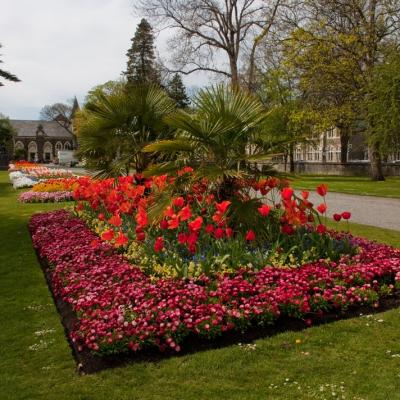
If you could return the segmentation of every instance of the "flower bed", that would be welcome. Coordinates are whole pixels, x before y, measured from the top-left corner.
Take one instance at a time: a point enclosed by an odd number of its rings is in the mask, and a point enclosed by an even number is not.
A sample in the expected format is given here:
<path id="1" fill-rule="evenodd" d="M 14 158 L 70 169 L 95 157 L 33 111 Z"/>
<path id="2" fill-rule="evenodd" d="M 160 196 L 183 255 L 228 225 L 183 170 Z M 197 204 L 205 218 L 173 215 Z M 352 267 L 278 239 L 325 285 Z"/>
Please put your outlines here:
<path id="1" fill-rule="evenodd" d="M 49 263 L 51 270 L 51 285 L 55 296 L 70 305 L 78 320 L 68 334 L 79 351 L 90 351 L 102 354 L 117 354 L 155 348 L 162 352 L 169 351 L 179 352 L 189 337 L 214 339 L 228 332 L 236 331 L 243 332 L 253 327 L 263 326 L 272 323 L 283 316 L 306 319 L 307 324 L 329 312 L 343 311 L 355 306 L 366 305 L 376 308 L 381 298 L 395 295 L 400 282 L 400 250 L 353 237 L 351 242 L 361 250 L 358 255 L 343 258 L 338 263 L 325 260 L 306 264 L 293 269 L 268 267 L 256 271 L 241 269 L 232 274 L 218 274 L 213 277 L 202 276 L 189 279 L 152 279 L 138 268 L 134 267 L 109 244 L 100 240 L 81 220 L 62 210 L 48 213 L 34 215 L 29 223 L 35 249 L 40 257 Z"/>
<path id="2" fill-rule="evenodd" d="M 44 192 L 36 192 L 31 190 L 20 194 L 19 201 L 25 203 L 35 203 L 56 202 L 60 202 L 69 201 L 73 200 L 72 191 L 66 191 Z"/>

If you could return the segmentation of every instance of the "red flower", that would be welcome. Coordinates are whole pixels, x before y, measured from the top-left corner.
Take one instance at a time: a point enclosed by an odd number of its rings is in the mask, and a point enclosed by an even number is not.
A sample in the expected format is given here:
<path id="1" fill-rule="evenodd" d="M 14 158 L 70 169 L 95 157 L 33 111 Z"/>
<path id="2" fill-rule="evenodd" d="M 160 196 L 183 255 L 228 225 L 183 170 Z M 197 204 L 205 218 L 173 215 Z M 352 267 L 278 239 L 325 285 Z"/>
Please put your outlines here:
<path id="1" fill-rule="evenodd" d="M 144 227 L 148 224 L 148 219 L 146 211 L 142 208 L 140 208 L 136 216 L 136 221 L 139 226 Z"/>
<path id="2" fill-rule="evenodd" d="M 175 216 L 169 220 L 168 223 L 168 229 L 172 230 L 178 228 L 179 224 L 179 218 L 176 216 Z"/>
<path id="3" fill-rule="evenodd" d="M 224 214 L 231 203 L 230 201 L 222 201 L 224 202 L 218 203 L 216 201 L 215 206 L 216 208 L 219 213 Z"/>
<path id="4" fill-rule="evenodd" d="M 223 238 L 224 234 L 224 230 L 221 228 L 217 228 L 216 230 L 215 228 L 214 234 L 216 239 L 218 239 Z"/>
<path id="5" fill-rule="evenodd" d="M 294 234 L 294 230 L 293 226 L 286 224 L 284 224 L 281 228 L 282 233 L 289 235 L 290 235 Z"/>
<path id="6" fill-rule="evenodd" d="M 258 212 L 264 217 L 268 216 L 268 215 L 270 212 L 270 207 L 268 205 L 264 204 L 262 206 L 258 208 Z"/>
<path id="7" fill-rule="evenodd" d="M 327 229 L 325 225 L 321 224 L 319 224 L 316 229 L 317 232 L 321 234 L 322 234 L 326 233 Z"/>
<path id="8" fill-rule="evenodd" d="M 144 232 L 142 231 L 138 231 L 140 232 L 137 232 L 136 236 L 136 240 L 139 242 L 143 242 L 145 240 L 145 236 L 146 237 Z"/>
<path id="9" fill-rule="evenodd" d="M 203 218 L 199 216 L 200 217 L 198 217 L 189 223 L 189 229 L 194 232 L 198 231 L 200 230 L 203 223 Z"/>
<path id="10" fill-rule="evenodd" d="M 191 210 L 189 206 L 185 206 L 187 207 L 182 208 L 178 214 L 178 218 L 179 217 L 181 221 L 185 221 L 191 218 L 192 214 Z"/>
<path id="11" fill-rule="evenodd" d="M 324 214 L 326 212 L 327 208 L 326 204 L 322 203 L 317 207 L 317 210 L 322 214 Z"/>
<path id="12" fill-rule="evenodd" d="M 167 229 L 168 227 L 168 221 L 165 219 L 163 219 L 160 224 L 161 229 Z"/>
<path id="13" fill-rule="evenodd" d="M 117 227 L 120 227 L 122 224 L 122 220 L 118 214 L 114 215 L 108 220 L 108 223 Z"/>
<path id="14" fill-rule="evenodd" d="M 225 229 L 226 236 L 229 238 L 233 236 L 233 229 L 228 227 L 228 228 Z"/>
<path id="15" fill-rule="evenodd" d="M 102 213 L 101 212 L 98 216 L 98 218 L 100 221 L 104 221 L 105 219 L 105 215 Z"/>
<path id="16" fill-rule="evenodd" d="M 281 197 L 285 200 L 290 200 L 293 195 L 294 191 L 292 188 L 288 187 L 281 189 Z"/>
<path id="17" fill-rule="evenodd" d="M 245 239 L 248 241 L 254 241 L 256 237 L 254 232 L 252 230 L 248 230 L 246 234 Z"/>
<path id="18" fill-rule="evenodd" d="M 333 213 L 333 219 L 337 222 L 339 222 L 340 221 L 342 217 L 341 214 L 339 214 L 335 213 L 334 215 Z"/>
<path id="19" fill-rule="evenodd" d="M 303 199 L 306 200 L 308 199 L 309 195 L 309 191 L 302 191 L 301 194 Z"/>
<path id="20" fill-rule="evenodd" d="M 108 230 L 101 235 L 101 237 L 103 240 L 110 241 L 114 238 L 114 231 L 111 229 Z"/>
<path id="21" fill-rule="evenodd" d="M 162 236 L 161 236 L 157 238 L 154 245 L 154 251 L 157 253 L 161 251 L 164 247 L 164 240 Z"/>
<path id="22" fill-rule="evenodd" d="M 214 226 L 210 224 L 206 226 L 205 231 L 209 234 L 213 233 L 214 229 Z"/>
<path id="23" fill-rule="evenodd" d="M 127 244 L 129 240 L 127 236 L 126 236 L 120 231 L 115 241 L 116 246 L 118 247 L 123 246 Z"/>
<path id="24" fill-rule="evenodd" d="M 351 218 L 351 213 L 349 212 L 343 212 L 341 216 L 342 216 L 343 219 L 347 220 Z"/>
<path id="25" fill-rule="evenodd" d="M 188 237 L 186 233 L 179 233 L 178 236 L 178 241 L 180 244 L 184 244 L 188 241 Z"/>
<path id="26" fill-rule="evenodd" d="M 183 197 L 178 197 L 173 200 L 173 205 L 179 208 L 182 208 L 185 202 L 185 201 Z"/>
<path id="27" fill-rule="evenodd" d="M 328 190 L 328 189 L 327 185 L 323 184 L 319 185 L 316 189 L 318 194 L 323 197 L 327 194 Z"/>

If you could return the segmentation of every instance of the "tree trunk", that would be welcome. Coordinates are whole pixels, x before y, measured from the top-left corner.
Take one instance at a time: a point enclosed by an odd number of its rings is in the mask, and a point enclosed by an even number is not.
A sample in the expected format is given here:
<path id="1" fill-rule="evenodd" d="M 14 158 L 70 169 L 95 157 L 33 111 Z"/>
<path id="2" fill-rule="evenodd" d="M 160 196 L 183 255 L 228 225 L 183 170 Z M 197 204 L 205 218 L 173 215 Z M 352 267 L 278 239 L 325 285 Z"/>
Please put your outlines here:
<path id="1" fill-rule="evenodd" d="M 343 163 L 347 163 L 348 161 L 348 148 L 349 134 L 347 128 L 343 128 L 341 129 L 340 130 L 340 139 L 341 147 L 340 162 Z"/>
<path id="2" fill-rule="evenodd" d="M 289 155 L 290 173 L 294 173 L 295 172 L 294 157 L 294 146 L 292 143 L 289 148 Z"/>
<path id="3" fill-rule="evenodd" d="M 230 61 L 231 79 L 231 84 L 233 88 L 235 88 L 239 87 L 239 80 L 238 69 L 237 60 L 235 56 L 234 55 L 230 55 L 229 57 Z"/>
<path id="4" fill-rule="evenodd" d="M 371 179 L 375 181 L 384 181 L 385 179 L 383 175 L 382 164 L 381 156 L 377 145 L 371 145 L 369 148 L 370 157 L 371 169 Z"/>

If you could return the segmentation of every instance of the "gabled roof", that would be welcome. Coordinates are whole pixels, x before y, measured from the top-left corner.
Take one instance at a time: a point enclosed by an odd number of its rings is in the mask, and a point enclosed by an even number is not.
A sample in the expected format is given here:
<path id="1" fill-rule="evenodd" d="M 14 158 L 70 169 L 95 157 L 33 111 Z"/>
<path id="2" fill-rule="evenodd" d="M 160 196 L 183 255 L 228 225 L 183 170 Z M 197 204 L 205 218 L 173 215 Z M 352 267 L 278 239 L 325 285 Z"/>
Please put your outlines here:
<path id="1" fill-rule="evenodd" d="M 42 130 L 47 137 L 52 138 L 57 138 L 72 139 L 73 135 L 65 128 L 55 121 L 28 120 L 10 120 L 11 125 L 14 127 L 17 132 L 16 137 L 20 138 L 25 137 L 30 137 L 35 138 L 38 130 Z M 41 125 L 42 129 L 39 129 Z"/>

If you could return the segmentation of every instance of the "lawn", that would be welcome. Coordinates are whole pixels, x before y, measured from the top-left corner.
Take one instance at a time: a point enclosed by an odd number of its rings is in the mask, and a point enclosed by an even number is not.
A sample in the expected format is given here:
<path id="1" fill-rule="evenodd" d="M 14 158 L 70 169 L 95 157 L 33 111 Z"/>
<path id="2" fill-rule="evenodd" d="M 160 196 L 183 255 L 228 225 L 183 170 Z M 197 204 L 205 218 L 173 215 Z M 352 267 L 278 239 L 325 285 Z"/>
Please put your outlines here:
<path id="1" fill-rule="evenodd" d="M 92 400 L 111 399 L 125 400 L 142 399 L 338 399 L 400 399 L 400 344 L 397 337 L 400 327 L 400 310 L 396 309 L 382 313 L 311 328 L 301 332 L 287 332 L 276 336 L 255 341 L 252 346 L 238 345 L 167 359 L 157 363 L 153 362 L 133 364 L 89 376 L 80 376 L 75 373 L 75 365 L 58 316 L 33 250 L 27 228 L 28 218 L 33 212 L 52 209 L 61 206 L 22 204 L 16 202 L 17 194 L 8 182 L 7 173 L 0 172 L 0 226 L 2 250 L 0 254 L 1 276 L 1 298 L 0 317 L 3 322 L 0 334 L 1 356 L 1 399 L 45 399 Z M 387 242 L 400 247 L 400 236 L 397 232 L 356 225 L 354 233 Z"/>
<path id="2" fill-rule="evenodd" d="M 369 177 L 354 177 L 332 176 L 320 176 L 297 175 L 293 176 L 289 176 L 289 178 L 292 182 L 293 187 L 297 189 L 304 189 L 315 190 L 315 187 L 323 183 L 328 184 L 330 191 L 352 194 L 376 196 L 396 198 L 400 198 L 400 177 L 390 177 L 386 178 L 386 181 L 378 182 L 371 181 Z"/>

